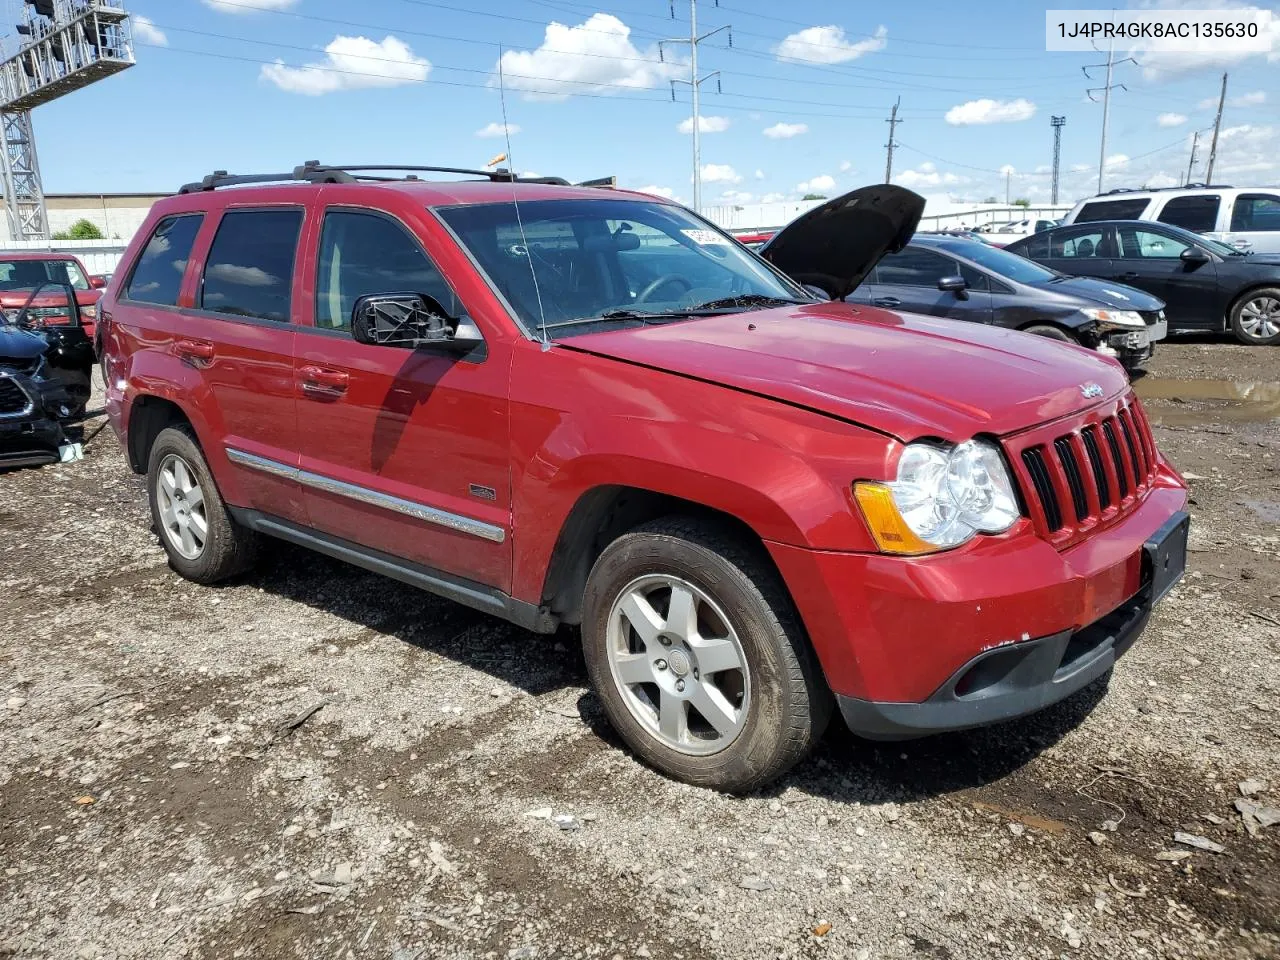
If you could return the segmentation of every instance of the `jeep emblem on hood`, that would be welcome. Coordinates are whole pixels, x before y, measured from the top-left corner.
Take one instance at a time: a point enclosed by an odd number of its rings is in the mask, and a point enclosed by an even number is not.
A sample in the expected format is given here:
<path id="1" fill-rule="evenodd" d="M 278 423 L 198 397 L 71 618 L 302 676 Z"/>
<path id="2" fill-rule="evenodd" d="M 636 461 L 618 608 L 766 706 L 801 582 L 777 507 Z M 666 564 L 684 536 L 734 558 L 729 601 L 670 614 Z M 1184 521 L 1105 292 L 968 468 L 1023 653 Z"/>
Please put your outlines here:
<path id="1" fill-rule="evenodd" d="M 1099 384 L 1092 382 L 1087 382 L 1080 385 L 1080 391 L 1083 398 L 1088 399 L 1096 398 L 1102 396 L 1104 392 L 1103 388 Z"/>

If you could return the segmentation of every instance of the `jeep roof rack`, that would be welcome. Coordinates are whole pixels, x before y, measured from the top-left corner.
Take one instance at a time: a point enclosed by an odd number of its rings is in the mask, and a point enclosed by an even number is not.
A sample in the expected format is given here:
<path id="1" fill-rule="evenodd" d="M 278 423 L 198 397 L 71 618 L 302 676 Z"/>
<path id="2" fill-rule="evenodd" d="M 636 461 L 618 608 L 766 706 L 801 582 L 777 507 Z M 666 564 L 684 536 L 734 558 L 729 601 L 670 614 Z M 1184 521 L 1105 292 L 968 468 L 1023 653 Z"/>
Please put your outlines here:
<path id="1" fill-rule="evenodd" d="M 1138 192 L 1161 192 L 1194 189 L 1233 189 L 1232 185 L 1224 184 L 1215 184 L 1195 182 L 1185 184 L 1165 187 L 1124 187 L 1114 188 L 1097 195 L 1098 197 Z"/>
<path id="2" fill-rule="evenodd" d="M 354 183 L 411 182 L 421 180 L 418 173 L 447 173 L 479 178 L 498 183 L 516 182 L 566 186 L 572 185 L 567 179 L 553 176 L 522 177 L 506 168 L 488 170 L 435 166 L 397 165 L 328 165 L 312 160 L 296 167 L 289 173 L 233 175 L 221 169 L 197 182 L 185 184 L 178 190 L 181 195 L 241 185 L 287 182 L 326 183 Z M 606 188 L 616 188 L 616 177 L 607 177 L 582 182 L 576 185 Z"/>

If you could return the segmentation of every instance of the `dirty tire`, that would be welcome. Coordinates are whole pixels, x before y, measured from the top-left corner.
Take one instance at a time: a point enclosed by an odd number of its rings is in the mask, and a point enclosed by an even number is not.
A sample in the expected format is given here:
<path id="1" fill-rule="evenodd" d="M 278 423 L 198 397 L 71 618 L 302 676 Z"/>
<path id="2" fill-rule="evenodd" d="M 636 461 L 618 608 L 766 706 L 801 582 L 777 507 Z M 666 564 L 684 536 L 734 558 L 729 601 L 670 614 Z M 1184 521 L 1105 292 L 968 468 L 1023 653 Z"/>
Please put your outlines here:
<path id="1" fill-rule="evenodd" d="M 1037 324 L 1022 328 L 1022 332 L 1068 343 L 1080 343 L 1077 339 L 1061 328 L 1050 324 Z"/>
<path id="2" fill-rule="evenodd" d="M 153 526 L 168 556 L 171 567 L 184 578 L 202 584 L 214 584 L 247 570 L 256 559 L 260 536 L 237 523 L 227 510 L 191 428 L 185 425 L 174 425 L 162 430 L 153 443 L 148 460 L 147 485 Z M 203 505 L 207 528 L 203 549 L 196 558 L 184 557 L 173 548 L 163 531 L 157 492 L 161 465 L 167 456 L 179 456 L 192 470 L 204 495 Z"/>
<path id="3" fill-rule="evenodd" d="M 1239 341 L 1247 345 L 1271 345 L 1280 344 L 1280 288 L 1263 288 L 1249 291 L 1240 297 L 1232 306 L 1229 313 L 1229 329 Z"/>
<path id="4" fill-rule="evenodd" d="M 753 791 L 780 776 L 805 756 L 822 735 L 833 712 L 833 698 L 785 586 L 761 548 L 713 523 L 677 516 L 648 522 L 619 537 L 604 550 L 589 574 L 584 601 L 582 637 L 589 674 L 611 724 L 635 753 L 662 773 L 696 786 L 737 793 Z M 719 752 L 694 757 L 665 744 L 633 716 L 611 671 L 608 632 L 610 613 L 617 598 L 639 578 L 657 574 L 679 577 L 706 593 L 725 614 L 740 643 L 750 675 L 750 694 L 741 731 Z"/>

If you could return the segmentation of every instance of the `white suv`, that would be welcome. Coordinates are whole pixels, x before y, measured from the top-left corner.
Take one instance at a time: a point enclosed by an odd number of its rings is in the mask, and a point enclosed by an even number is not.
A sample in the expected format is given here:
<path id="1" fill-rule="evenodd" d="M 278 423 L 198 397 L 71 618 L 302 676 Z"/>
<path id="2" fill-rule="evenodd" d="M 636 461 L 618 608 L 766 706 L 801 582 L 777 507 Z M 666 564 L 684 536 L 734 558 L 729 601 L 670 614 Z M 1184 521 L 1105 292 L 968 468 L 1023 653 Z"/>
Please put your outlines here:
<path id="1" fill-rule="evenodd" d="M 1233 188 L 1226 185 L 1151 190 L 1114 190 L 1078 203 L 1063 221 L 1067 224 L 1109 220 L 1143 220 L 1163 222 L 1184 228 L 1242 249 L 1268 253 L 1280 253 L 1280 188 Z"/>

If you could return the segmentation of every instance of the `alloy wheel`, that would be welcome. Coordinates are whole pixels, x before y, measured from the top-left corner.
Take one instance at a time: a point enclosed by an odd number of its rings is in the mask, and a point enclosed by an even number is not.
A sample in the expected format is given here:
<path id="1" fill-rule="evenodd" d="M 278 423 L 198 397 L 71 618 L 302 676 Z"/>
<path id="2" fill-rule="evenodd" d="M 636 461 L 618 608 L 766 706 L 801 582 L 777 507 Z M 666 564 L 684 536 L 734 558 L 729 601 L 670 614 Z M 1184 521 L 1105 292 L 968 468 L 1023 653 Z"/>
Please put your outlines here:
<path id="1" fill-rule="evenodd" d="M 1242 307 L 1240 315 L 1240 328 L 1250 339 L 1265 340 L 1280 334 L 1280 300 L 1270 296 L 1260 296 L 1248 302 Z"/>
<path id="2" fill-rule="evenodd" d="M 719 605 L 699 587 L 679 577 L 663 574 L 636 578 L 620 592 L 610 611 L 606 638 L 611 675 L 630 713 L 653 737 L 668 748 L 690 755 L 708 755 L 725 749 L 739 736 L 746 722 L 750 693 L 750 678 L 746 658 L 738 635 Z"/>
<path id="3" fill-rule="evenodd" d="M 185 559 L 196 560 L 203 552 L 208 533 L 208 522 L 205 511 L 204 495 L 195 472 L 189 463 L 180 456 L 169 454 L 162 460 L 157 475 L 155 494 L 163 533 L 170 546 Z"/>

